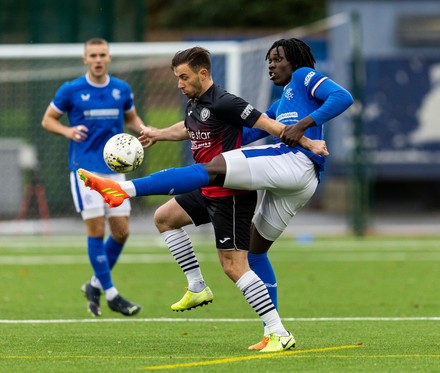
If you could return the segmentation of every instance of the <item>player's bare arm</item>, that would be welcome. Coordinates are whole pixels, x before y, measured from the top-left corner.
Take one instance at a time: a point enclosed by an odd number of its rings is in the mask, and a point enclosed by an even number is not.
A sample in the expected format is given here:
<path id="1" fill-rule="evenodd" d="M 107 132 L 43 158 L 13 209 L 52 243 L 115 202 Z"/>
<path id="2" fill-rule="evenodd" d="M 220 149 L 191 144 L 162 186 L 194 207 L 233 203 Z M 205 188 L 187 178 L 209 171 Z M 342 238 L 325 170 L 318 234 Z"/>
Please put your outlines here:
<path id="1" fill-rule="evenodd" d="M 144 148 L 150 147 L 158 141 L 181 141 L 189 139 L 188 133 L 185 126 L 183 121 L 180 121 L 169 127 L 163 128 L 161 129 L 150 126 L 142 126 L 141 135 L 138 137 Z"/>
<path id="2" fill-rule="evenodd" d="M 76 142 L 80 142 L 87 138 L 87 134 L 88 128 L 84 125 L 79 125 L 70 127 L 62 124 L 59 120 L 63 115 L 57 111 L 50 105 L 49 105 L 43 117 L 42 122 L 42 127 L 48 132 L 56 134 L 61 135 Z"/>
<path id="3" fill-rule="evenodd" d="M 280 138 L 286 126 L 285 125 L 270 118 L 266 115 L 262 114 L 254 125 L 253 127 L 255 128 L 259 128 L 265 131 L 278 138 Z"/>
<path id="4" fill-rule="evenodd" d="M 142 129 L 143 123 L 142 119 L 139 117 L 135 108 L 132 109 L 124 114 L 124 123 L 125 127 L 131 131 L 136 134 L 140 134 Z"/>

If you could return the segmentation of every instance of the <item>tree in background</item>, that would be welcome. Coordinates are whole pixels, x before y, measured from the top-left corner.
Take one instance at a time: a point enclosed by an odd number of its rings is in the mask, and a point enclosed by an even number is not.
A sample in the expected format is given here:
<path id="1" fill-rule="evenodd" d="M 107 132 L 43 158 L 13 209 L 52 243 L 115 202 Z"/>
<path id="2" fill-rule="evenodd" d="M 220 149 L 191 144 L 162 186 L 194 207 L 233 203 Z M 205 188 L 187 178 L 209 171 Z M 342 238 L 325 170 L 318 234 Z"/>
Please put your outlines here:
<path id="1" fill-rule="evenodd" d="M 254 29 L 267 28 L 291 28 L 302 25 L 324 18 L 326 14 L 326 0 L 279 0 L 275 1 L 237 0 L 224 0 L 220 1 L 204 0 L 191 0 L 187 1 L 175 0 L 149 0 L 148 5 L 148 26 L 149 30 L 163 28 L 176 29 L 223 28 L 250 28 Z"/>
<path id="2" fill-rule="evenodd" d="M 163 31 L 206 30 L 211 32 L 215 30 L 260 30 L 291 29 L 326 17 L 326 0 L 278 0 L 274 1 L 254 0 L 224 0 L 220 1 L 204 0 L 128 0 L 124 1 L 112 0 L 62 0 L 0 0 L 0 43 L 62 43 L 81 42 L 97 35 L 103 37 L 112 42 L 148 41 L 148 32 L 159 34 Z"/>

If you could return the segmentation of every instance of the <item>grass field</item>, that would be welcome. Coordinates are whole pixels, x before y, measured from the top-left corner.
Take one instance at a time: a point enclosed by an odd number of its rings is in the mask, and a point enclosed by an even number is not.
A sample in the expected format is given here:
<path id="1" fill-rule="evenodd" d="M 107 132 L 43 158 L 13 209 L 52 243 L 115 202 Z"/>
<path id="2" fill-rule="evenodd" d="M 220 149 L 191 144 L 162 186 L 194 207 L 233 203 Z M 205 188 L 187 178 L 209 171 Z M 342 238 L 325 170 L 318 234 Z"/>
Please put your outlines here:
<path id="1" fill-rule="evenodd" d="M 205 278 L 213 290 L 215 298 L 212 304 L 189 312 L 175 314 L 168 307 L 183 295 L 185 283 L 184 277 L 157 235 L 131 237 L 119 264 L 114 271 L 114 281 L 122 295 L 143 305 L 143 310 L 131 319 L 112 313 L 104 303 L 102 317 L 94 320 L 86 311 L 86 303 L 79 289 L 91 274 L 82 237 L 0 237 L 0 372 L 86 372 L 109 371 L 113 373 L 145 371 L 198 372 L 434 372 L 440 371 L 440 237 L 371 237 L 361 240 L 348 237 L 320 237 L 307 244 L 302 244 L 289 237 L 282 238 L 271 250 L 271 256 L 278 278 L 280 313 L 297 340 L 297 347 L 287 353 L 269 354 L 247 351 L 246 347 L 262 338 L 262 325 L 235 286 L 221 271 L 210 237 L 199 237 L 194 240 Z"/>

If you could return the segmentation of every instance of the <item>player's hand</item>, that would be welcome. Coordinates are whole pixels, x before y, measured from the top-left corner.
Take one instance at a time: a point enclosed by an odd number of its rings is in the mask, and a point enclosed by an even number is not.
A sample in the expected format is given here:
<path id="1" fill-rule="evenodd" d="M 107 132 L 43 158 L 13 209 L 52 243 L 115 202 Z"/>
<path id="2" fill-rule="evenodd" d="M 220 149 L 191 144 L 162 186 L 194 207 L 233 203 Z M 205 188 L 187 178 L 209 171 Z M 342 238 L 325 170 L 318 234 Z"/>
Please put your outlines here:
<path id="1" fill-rule="evenodd" d="M 320 155 L 327 156 L 330 154 L 329 153 L 326 146 L 326 142 L 323 140 L 310 140 L 310 141 L 308 149 L 314 153 Z"/>
<path id="2" fill-rule="evenodd" d="M 303 137 L 306 130 L 311 127 L 316 125 L 312 117 L 306 116 L 293 125 L 286 125 L 280 137 L 285 144 L 289 146 L 293 146 L 299 144 L 301 145 L 300 141 Z"/>
<path id="3" fill-rule="evenodd" d="M 299 143 L 304 134 L 304 130 L 299 126 L 295 125 L 288 125 L 287 127 L 286 125 L 281 135 L 281 139 L 285 144 L 289 146 L 293 146 Z"/>
<path id="4" fill-rule="evenodd" d="M 148 148 L 154 145 L 157 141 L 154 137 L 153 135 L 156 130 L 156 128 L 149 126 L 141 125 L 141 130 L 140 135 L 138 138 L 141 143 L 142 144 L 144 149 Z"/>
<path id="5" fill-rule="evenodd" d="M 74 141 L 78 143 L 79 143 L 85 140 L 87 137 L 88 128 L 86 126 L 82 125 L 78 125 L 70 128 L 69 138 Z"/>

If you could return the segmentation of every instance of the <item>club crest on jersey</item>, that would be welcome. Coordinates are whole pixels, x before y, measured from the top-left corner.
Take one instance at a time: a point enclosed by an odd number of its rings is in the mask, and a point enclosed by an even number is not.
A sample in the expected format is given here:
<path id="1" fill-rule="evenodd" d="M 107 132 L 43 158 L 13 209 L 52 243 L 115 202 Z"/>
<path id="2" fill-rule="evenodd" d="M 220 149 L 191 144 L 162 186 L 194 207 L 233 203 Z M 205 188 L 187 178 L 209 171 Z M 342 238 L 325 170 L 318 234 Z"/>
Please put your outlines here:
<path id="1" fill-rule="evenodd" d="M 119 100 L 121 97 L 121 91 L 118 89 L 113 89 L 112 91 L 112 95 L 115 100 Z"/>
<path id="2" fill-rule="evenodd" d="M 289 88 L 285 91 L 284 96 L 287 100 L 291 100 L 294 96 L 292 88 Z"/>
<path id="3" fill-rule="evenodd" d="M 89 101 L 90 97 L 90 94 L 81 94 L 81 100 L 84 101 Z"/>
<path id="4" fill-rule="evenodd" d="M 210 110 L 208 108 L 204 108 L 201 110 L 200 117 L 201 121 L 206 121 L 210 116 Z"/>

